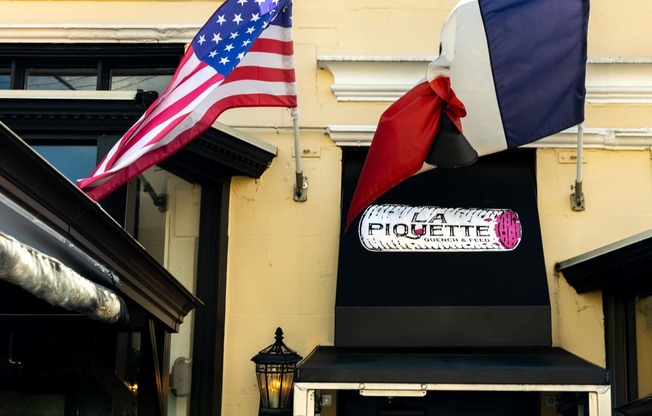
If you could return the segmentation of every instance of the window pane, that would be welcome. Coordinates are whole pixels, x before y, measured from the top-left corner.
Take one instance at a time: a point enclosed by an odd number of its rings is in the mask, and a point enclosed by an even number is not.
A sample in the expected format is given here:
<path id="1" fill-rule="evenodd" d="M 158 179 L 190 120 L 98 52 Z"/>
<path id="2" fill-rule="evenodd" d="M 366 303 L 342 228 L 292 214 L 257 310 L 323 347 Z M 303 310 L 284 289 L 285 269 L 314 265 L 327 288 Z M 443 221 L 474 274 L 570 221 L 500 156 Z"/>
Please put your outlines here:
<path id="1" fill-rule="evenodd" d="M 111 90 L 136 90 L 140 89 L 146 91 L 157 91 L 160 95 L 168 85 L 172 78 L 172 73 L 152 73 L 152 69 L 146 72 L 142 71 L 129 71 L 129 73 L 122 71 L 113 71 L 111 78 Z"/>
<path id="2" fill-rule="evenodd" d="M 33 90 L 97 90 L 97 74 L 95 70 L 72 69 L 68 70 L 64 69 L 58 70 L 46 69 L 42 70 L 38 69 L 31 69 L 27 71 L 27 82 L 26 89 Z"/>
<path id="3" fill-rule="evenodd" d="M 10 75 L 6 74 L 0 73 L 0 90 L 4 90 L 9 89 L 10 83 Z"/>
<path id="4" fill-rule="evenodd" d="M 68 145 L 64 146 L 50 145 L 34 145 L 33 148 L 35 150 L 72 182 L 76 184 L 77 179 L 82 179 L 88 176 L 96 166 L 96 155 L 97 151 L 95 146 Z"/>

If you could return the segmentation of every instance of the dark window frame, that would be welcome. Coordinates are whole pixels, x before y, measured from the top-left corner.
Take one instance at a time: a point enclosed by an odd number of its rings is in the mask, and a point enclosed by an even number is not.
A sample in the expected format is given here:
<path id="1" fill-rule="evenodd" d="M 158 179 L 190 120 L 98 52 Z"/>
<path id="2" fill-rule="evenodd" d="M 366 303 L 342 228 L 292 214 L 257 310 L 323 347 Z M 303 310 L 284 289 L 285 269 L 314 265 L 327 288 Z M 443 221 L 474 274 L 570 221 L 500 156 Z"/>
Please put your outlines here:
<path id="1" fill-rule="evenodd" d="M 64 44 L 56 45 L 0 43 L 0 71 L 9 71 L 11 76 L 10 89 L 25 89 L 26 81 L 26 72 L 30 69 L 94 69 L 98 72 L 97 90 L 110 90 L 110 77 L 113 70 L 129 70 L 154 69 L 158 71 L 164 68 L 169 72 L 173 72 L 176 68 L 184 51 L 184 44 L 108 44 L 104 43 L 94 44 Z"/>

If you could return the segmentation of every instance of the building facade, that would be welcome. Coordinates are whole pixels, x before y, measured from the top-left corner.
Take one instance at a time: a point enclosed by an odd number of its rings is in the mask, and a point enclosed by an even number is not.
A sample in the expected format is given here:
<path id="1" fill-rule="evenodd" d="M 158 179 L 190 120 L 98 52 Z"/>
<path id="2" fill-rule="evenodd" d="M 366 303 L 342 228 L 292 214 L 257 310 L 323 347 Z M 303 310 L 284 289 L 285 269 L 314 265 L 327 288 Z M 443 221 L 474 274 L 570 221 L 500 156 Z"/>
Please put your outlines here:
<path id="1" fill-rule="evenodd" d="M 371 142 L 381 112 L 424 76 L 427 65 L 437 54 L 442 24 L 456 0 L 420 1 L 407 4 L 368 0 L 360 2 L 302 0 L 294 3 L 293 23 L 297 76 L 301 165 L 308 182 L 306 202 L 293 200 L 296 161 L 291 114 L 286 108 L 231 109 L 186 153 L 146 173 L 145 178 L 104 207 L 206 306 L 194 309 L 171 338 L 170 372 L 176 363 L 191 362 L 193 377 L 189 393 L 173 386 L 166 414 L 249 416 L 258 413 L 259 396 L 252 357 L 272 341 L 275 329 L 282 326 L 287 344 L 305 358 L 317 347 L 341 344 L 337 307 L 344 260 L 356 262 L 344 252 L 343 216 L 348 208 L 347 191 Z M 632 241 L 646 241 L 646 232 L 652 228 L 651 121 L 652 53 L 647 22 L 652 7 L 646 1 L 593 0 L 589 23 L 586 114 L 580 167 L 584 210 L 574 208 L 572 197 L 578 174 L 577 129 L 570 129 L 518 150 L 533 172 L 531 189 L 538 221 L 542 284 L 546 289 L 547 340 L 541 341 L 609 371 L 611 406 L 622 406 L 652 394 L 652 333 L 647 329 L 648 291 L 642 282 L 620 291 L 618 281 L 637 271 L 628 262 L 611 277 L 615 283 L 578 286 L 572 267 L 606 255 L 615 242 L 626 249 L 616 258 L 631 258 Z M 164 86 L 185 46 L 221 2 L 189 1 L 1 1 L 0 26 L 0 120 L 34 147 L 71 145 L 65 134 L 74 134 L 90 149 L 90 167 L 108 135 L 114 141 L 140 110 L 119 108 L 112 113 L 102 104 L 92 112 L 89 102 L 116 100 L 137 101 L 135 89 L 154 90 L 161 87 L 146 81 L 157 78 Z M 320 407 L 323 414 L 346 414 L 336 400 L 347 395 L 325 389 L 334 402 Z M 420 189 L 419 205 L 438 205 L 437 189 Z M 162 211 L 146 188 L 147 183 L 168 201 Z M 80 120 L 118 120 L 82 128 Z M 480 200 L 450 200 L 474 209 Z M 547 414 L 543 392 L 536 411 Z M 500 297 L 500 285 L 487 285 L 493 296 Z M 72 161 L 66 158 L 56 167 L 63 171 Z M 94 77 L 90 88 L 80 82 Z M 404 277 L 396 271 L 396 286 Z M 495 269 L 485 277 L 496 280 Z"/>

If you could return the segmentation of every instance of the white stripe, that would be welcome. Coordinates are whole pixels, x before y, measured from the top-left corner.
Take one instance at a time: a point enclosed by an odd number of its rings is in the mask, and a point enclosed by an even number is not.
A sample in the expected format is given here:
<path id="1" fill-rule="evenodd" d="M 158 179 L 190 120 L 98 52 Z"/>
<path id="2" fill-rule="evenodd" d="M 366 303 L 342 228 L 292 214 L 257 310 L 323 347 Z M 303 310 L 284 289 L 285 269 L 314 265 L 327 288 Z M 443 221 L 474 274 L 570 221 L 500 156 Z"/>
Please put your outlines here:
<path id="1" fill-rule="evenodd" d="M 294 95 L 295 83 L 269 82 L 242 80 L 209 89 L 181 112 L 182 121 L 158 142 L 131 150 L 120 158 L 116 164 L 109 172 L 116 172 L 130 164 L 138 158 L 147 153 L 170 143 L 182 132 L 193 127 L 214 104 L 220 100 L 234 96 L 253 94 L 286 95 Z M 152 139 L 166 126 L 174 120 L 178 120 L 178 116 L 158 126 L 142 138 L 139 142 L 146 142 Z"/>
<path id="2" fill-rule="evenodd" d="M 197 68 L 202 63 L 193 52 L 183 67 L 178 68 L 173 79 L 170 84 L 167 88 L 168 91 L 175 88 Z"/>
<path id="3" fill-rule="evenodd" d="M 181 119 L 179 126 L 187 125 L 181 131 L 193 126 L 196 120 L 200 119 L 210 106 L 212 106 L 217 100 L 214 92 L 219 84 L 216 84 L 197 97 L 173 117 L 157 125 L 153 128 L 138 141 L 139 145 L 132 148 L 118 159 L 115 165 L 108 172 L 115 172 L 127 166 L 140 157 L 152 150 L 159 148 L 168 144 L 176 138 L 176 134 L 168 133 L 155 143 L 145 144 L 149 142 L 158 135 L 168 126 Z M 176 126 L 172 131 L 179 130 Z"/>
<path id="4" fill-rule="evenodd" d="M 269 39 L 273 39 L 287 42 L 292 40 L 292 27 L 288 28 L 275 25 L 270 25 L 264 30 L 263 30 L 259 36 L 259 38 Z"/>
<path id="5" fill-rule="evenodd" d="M 245 55 L 241 62 L 236 68 L 254 66 L 282 69 L 294 69 L 295 65 L 294 57 L 291 55 L 281 55 L 277 53 L 255 52 L 250 52 Z"/>
<path id="6" fill-rule="evenodd" d="M 254 80 L 240 80 L 221 85 L 219 89 L 214 93 L 222 99 L 233 96 L 251 94 L 287 95 L 296 95 L 296 87 L 295 83 L 275 82 L 269 82 Z"/>
<path id="7" fill-rule="evenodd" d="M 214 92 L 217 87 L 221 83 L 217 83 L 205 91 L 190 102 L 181 110 L 176 113 L 170 118 L 153 127 L 151 122 L 144 123 L 140 126 L 139 131 L 144 128 L 151 129 L 146 134 L 139 138 L 137 144 L 124 153 L 107 172 L 115 172 L 120 169 L 125 167 L 136 159 L 150 151 L 168 143 L 175 138 L 168 134 L 156 143 L 147 144 L 159 134 L 163 130 L 175 121 L 186 117 L 191 113 L 201 107 L 206 101 L 210 105 L 215 101 Z M 165 105 L 159 107 L 151 114 L 149 118 L 153 117 L 176 102 L 166 100 Z"/>
<path id="8" fill-rule="evenodd" d="M 179 68 L 177 76 L 173 82 L 167 89 L 168 91 L 167 95 L 162 96 L 157 107 L 147 118 L 150 119 L 157 114 L 159 114 L 166 109 L 177 100 L 186 95 L 198 85 L 197 82 L 204 82 L 216 73 L 213 68 L 207 67 L 197 72 L 193 77 L 184 80 L 198 65 L 201 61 L 193 54 L 187 63 L 181 68 Z M 120 148 L 119 144 L 123 142 L 127 138 L 123 137 L 110 151 L 97 167 L 96 176 L 105 172 L 113 172 L 116 170 L 115 166 L 109 170 L 108 165 L 109 162 Z M 151 123 L 146 122 L 141 124 L 130 137 L 132 137 Z M 119 158 L 117 163 L 134 151 L 131 150 Z M 135 124 L 141 123 L 145 116 L 144 114 Z M 171 88 L 176 85 L 176 88 Z M 138 141 L 143 143 L 143 140 Z"/>
<path id="9" fill-rule="evenodd" d="M 464 104 L 468 115 L 461 119 L 464 134 L 480 156 L 501 151 L 507 148 L 504 131 L 498 105 L 490 63 L 487 42 L 479 6 L 477 0 L 462 0 L 454 9 L 442 28 L 442 54 L 429 65 L 427 76 L 428 80 L 450 73 L 451 87 Z"/>

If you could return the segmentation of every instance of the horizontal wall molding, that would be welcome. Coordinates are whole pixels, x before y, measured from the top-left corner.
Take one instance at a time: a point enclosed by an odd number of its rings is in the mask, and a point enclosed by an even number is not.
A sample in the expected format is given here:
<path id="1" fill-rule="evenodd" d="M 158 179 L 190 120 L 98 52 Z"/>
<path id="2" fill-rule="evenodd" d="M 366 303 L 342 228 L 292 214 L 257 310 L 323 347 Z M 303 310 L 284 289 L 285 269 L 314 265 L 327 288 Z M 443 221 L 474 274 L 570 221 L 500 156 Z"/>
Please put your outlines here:
<path id="1" fill-rule="evenodd" d="M 616 129 L 584 128 L 583 137 L 583 148 L 588 148 L 618 150 L 640 150 L 652 148 L 652 129 Z M 331 125 L 326 128 L 326 133 L 339 147 L 368 147 L 371 143 L 376 127 L 372 125 Z M 575 127 L 521 147 L 532 148 L 577 148 L 577 128 Z"/>
<path id="2" fill-rule="evenodd" d="M 41 25 L 33 24 L 9 24 L 0 26 L 0 43 L 50 42 L 57 43 L 142 43 L 150 42 L 155 43 L 187 43 L 191 41 L 202 25 L 104 25 L 82 24 Z"/>
<path id="3" fill-rule="evenodd" d="M 330 88 L 339 101 L 395 101 L 424 77 L 429 63 L 435 58 L 431 56 L 415 56 L 403 57 L 381 56 L 318 56 L 318 67 L 329 71 L 333 75 L 334 81 Z"/>
<path id="4" fill-rule="evenodd" d="M 333 77 L 332 91 L 338 101 L 394 101 L 425 77 L 428 64 L 435 56 L 409 56 L 405 57 L 387 56 L 367 56 L 329 55 L 327 56 L 318 56 L 318 67 L 329 71 Z M 587 104 L 652 104 L 652 58 L 588 58 L 586 83 L 587 93 L 586 100 Z"/>

